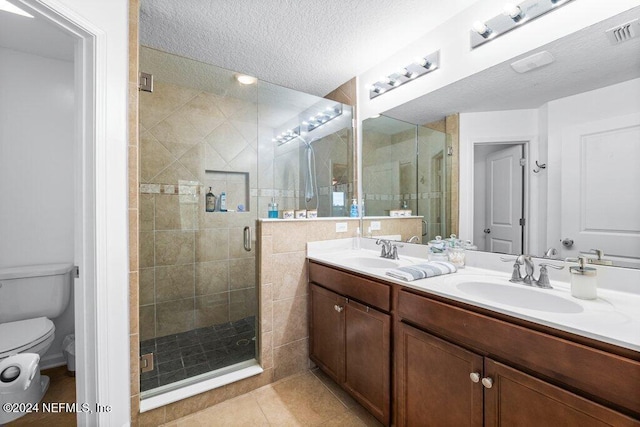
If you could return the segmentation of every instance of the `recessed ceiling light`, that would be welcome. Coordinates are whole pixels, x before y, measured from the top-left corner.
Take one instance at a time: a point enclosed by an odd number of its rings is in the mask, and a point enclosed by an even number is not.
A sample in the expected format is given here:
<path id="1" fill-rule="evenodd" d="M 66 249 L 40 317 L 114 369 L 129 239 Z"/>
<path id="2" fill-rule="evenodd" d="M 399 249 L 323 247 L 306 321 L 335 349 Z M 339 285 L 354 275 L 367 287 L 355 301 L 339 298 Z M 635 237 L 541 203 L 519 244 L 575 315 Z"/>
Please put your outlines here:
<path id="1" fill-rule="evenodd" d="M 252 76 L 241 74 L 239 74 L 235 76 L 237 81 L 242 84 L 245 85 L 249 85 L 254 84 L 257 82 L 257 78 Z"/>
<path id="2" fill-rule="evenodd" d="M 0 0 L 0 11 L 3 11 L 15 14 L 26 17 L 33 18 L 35 18 L 30 14 L 17 7 L 11 3 L 10 3 L 6 0 Z"/>

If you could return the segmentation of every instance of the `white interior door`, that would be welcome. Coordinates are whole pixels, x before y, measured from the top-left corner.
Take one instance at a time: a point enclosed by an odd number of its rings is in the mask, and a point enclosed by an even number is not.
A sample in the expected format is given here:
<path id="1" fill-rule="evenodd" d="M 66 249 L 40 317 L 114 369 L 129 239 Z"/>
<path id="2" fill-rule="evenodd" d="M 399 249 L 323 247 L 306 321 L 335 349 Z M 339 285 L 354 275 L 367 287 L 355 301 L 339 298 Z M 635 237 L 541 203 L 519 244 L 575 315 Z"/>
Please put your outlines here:
<path id="1" fill-rule="evenodd" d="M 486 225 L 485 229 L 486 241 L 486 250 L 499 253 L 516 254 L 522 253 L 522 229 L 521 220 L 523 216 L 523 170 L 520 161 L 522 157 L 522 146 L 516 145 L 488 154 L 486 160 Z"/>
<path id="2" fill-rule="evenodd" d="M 640 266 L 640 116 L 636 114 L 590 122 L 565 129 L 562 136 L 562 206 L 561 237 L 573 240 L 573 247 L 562 247 L 562 256 L 576 256 L 579 252 L 586 253 L 593 249 L 602 249 L 606 257 L 628 265 Z"/>

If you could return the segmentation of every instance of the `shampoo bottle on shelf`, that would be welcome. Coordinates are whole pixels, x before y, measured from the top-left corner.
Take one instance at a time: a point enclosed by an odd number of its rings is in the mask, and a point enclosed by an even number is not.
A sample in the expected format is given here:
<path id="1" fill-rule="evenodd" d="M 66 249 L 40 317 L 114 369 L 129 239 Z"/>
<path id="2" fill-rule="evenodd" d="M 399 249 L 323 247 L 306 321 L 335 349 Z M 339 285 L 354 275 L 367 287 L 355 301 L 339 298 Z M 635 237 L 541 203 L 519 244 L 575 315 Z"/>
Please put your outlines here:
<path id="1" fill-rule="evenodd" d="M 225 212 L 227 211 L 227 207 L 226 194 L 227 193 L 223 192 L 220 195 L 220 210 L 221 212 Z"/>
<path id="2" fill-rule="evenodd" d="M 216 198 L 214 194 L 212 192 L 212 187 L 209 187 L 209 192 L 206 194 L 205 199 L 205 208 L 206 212 L 213 212 L 215 211 L 216 203 Z"/>

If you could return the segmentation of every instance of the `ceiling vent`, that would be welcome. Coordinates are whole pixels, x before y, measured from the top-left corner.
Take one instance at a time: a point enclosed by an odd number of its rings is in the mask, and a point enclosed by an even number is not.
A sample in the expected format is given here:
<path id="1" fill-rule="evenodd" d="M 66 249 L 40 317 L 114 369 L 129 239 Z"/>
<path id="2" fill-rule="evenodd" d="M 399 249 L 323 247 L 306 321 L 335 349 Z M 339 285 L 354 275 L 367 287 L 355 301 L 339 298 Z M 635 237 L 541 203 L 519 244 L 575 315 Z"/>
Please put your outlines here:
<path id="1" fill-rule="evenodd" d="M 638 33 L 638 19 L 633 20 L 633 21 L 617 26 L 606 31 L 607 36 L 612 44 L 618 44 L 624 42 L 633 38 L 637 37 Z"/>

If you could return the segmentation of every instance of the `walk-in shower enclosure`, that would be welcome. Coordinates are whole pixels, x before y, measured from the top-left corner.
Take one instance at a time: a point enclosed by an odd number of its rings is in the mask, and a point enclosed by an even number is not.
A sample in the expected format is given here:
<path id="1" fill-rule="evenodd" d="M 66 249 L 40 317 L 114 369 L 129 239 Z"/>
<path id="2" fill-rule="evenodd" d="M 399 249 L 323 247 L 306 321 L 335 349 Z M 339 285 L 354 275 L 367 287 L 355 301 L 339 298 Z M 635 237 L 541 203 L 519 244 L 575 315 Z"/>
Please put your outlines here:
<path id="1" fill-rule="evenodd" d="M 351 110 L 348 106 L 260 81 L 252 85 L 242 85 L 237 81 L 235 72 L 141 46 L 140 53 L 140 71 L 153 75 L 153 92 L 141 91 L 139 105 L 140 149 L 140 236 L 140 355 L 154 360 L 153 370 L 141 373 L 141 392 L 144 399 L 254 363 L 259 363 L 259 335 L 256 225 L 258 218 L 268 218 L 268 203 L 275 200 L 281 209 L 304 209 L 303 188 L 305 169 L 301 164 L 305 145 L 301 137 L 283 144 L 277 137 L 290 127 L 298 128 L 311 109 L 340 110 L 332 126 L 326 125 L 302 135 L 315 140 L 318 194 L 328 194 L 333 179 L 327 171 L 328 165 L 340 164 L 345 192 L 352 191 L 352 149 Z M 207 206 L 207 194 L 215 195 L 215 204 Z M 222 211 L 221 196 L 224 192 L 226 199 L 226 211 Z M 331 210 L 318 207 L 325 215 Z"/>

